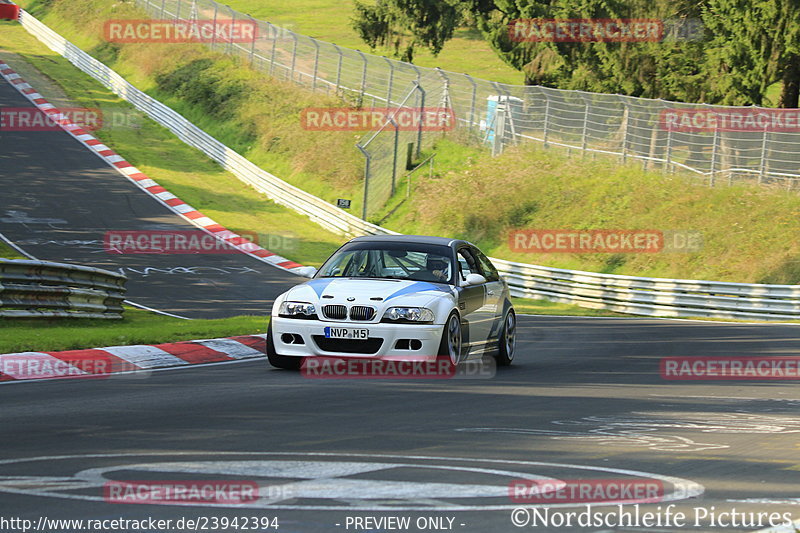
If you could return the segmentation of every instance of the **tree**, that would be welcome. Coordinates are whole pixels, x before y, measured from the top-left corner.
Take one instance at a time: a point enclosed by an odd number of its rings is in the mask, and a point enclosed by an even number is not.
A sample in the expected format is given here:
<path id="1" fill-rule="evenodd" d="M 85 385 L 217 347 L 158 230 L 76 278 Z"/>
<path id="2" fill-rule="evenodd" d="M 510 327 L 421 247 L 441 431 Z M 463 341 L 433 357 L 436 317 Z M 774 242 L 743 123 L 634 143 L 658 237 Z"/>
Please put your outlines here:
<path id="1" fill-rule="evenodd" d="M 404 61 L 413 62 L 414 53 L 416 46 L 424 46 L 437 56 L 446 41 L 452 38 L 454 30 L 461 24 L 461 13 L 456 1 L 452 4 L 442 0 L 378 0 L 373 6 L 356 0 L 355 5 L 355 15 L 351 23 L 364 42 L 374 49 L 378 45 L 391 47 L 394 51 L 394 55 Z"/>

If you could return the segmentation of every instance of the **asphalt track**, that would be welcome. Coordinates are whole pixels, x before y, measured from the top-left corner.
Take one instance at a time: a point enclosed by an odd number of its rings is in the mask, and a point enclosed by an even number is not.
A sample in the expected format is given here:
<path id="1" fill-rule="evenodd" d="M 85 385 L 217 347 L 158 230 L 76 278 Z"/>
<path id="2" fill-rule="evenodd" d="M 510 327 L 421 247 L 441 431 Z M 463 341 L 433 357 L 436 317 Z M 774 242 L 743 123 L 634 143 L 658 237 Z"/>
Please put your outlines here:
<path id="1" fill-rule="evenodd" d="M 663 381 L 659 374 L 659 358 L 668 355 L 796 355 L 800 330 L 794 326 L 717 324 L 695 322 L 544 317 L 524 317 L 521 321 L 519 355 L 515 365 L 488 378 L 413 381 L 308 379 L 299 373 L 269 369 L 264 361 L 202 367 L 104 379 L 0 385 L 1 515 L 27 518 L 98 519 L 278 517 L 282 532 L 393 531 L 388 528 L 345 528 L 348 517 L 454 518 L 452 531 L 484 532 L 534 530 L 512 526 L 507 484 L 514 479 L 537 474 L 564 480 L 672 476 L 703 485 L 705 492 L 697 498 L 676 502 L 689 516 L 696 509 L 798 513 L 800 398 L 796 383 Z M 193 506 L 105 503 L 102 487 L 107 480 L 254 480 L 266 491 L 285 486 L 287 499 L 264 500 L 239 508 L 201 504 Z M 719 528 L 703 523 L 698 527 L 625 528 L 629 531 L 744 531 L 760 528 Z M 536 527 L 537 531 L 611 531 L 615 528 Z"/>
<path id="2" fill-rule="evenodd" d="M 244 527 L 214 527 L 213 519 L 243 517 L 278 518 L 279 532 L 396 531 L 389 523 L 354 526 L 354 518 L 412 518 L 407 531 L 722 531 L 750 531 L 760 527 L 712 527 L 702 513 L 787 512 L 800 517 L 800 393 L 795 382 L 682 382 L 662 380 L 658 363 L 663 356 L 732 356 L 797 355 L 800 333 L 798 326 L 726 324 L 709 322 L 543 317 L 520 317 L 518 357 L 513 367 L 490 374 L 443 380 L 322 380 L 268 368 L 264 361 L 196 367 L 98 379 L 6 384 L 0 387 L 0 531 L 22 531 L 8 519 L 49 520 L 172 519 L 170 528 L 142 528 L 137 531 L 244 531 Z M 0 134 L 0 218 L 0 230 L 39 258 L 80 262 L 110 268 L 159 269 L 130 280 L 130 299 L 188 316 L 214 316 L 267 311 L 270 299 L 297 278 L 244 256 L 110 256 L 91 246 L 63 246 L 66 241 L 97 241 L 107 229 L 190 228 L 64 134 Z M 686 526 L 614 527 L 514 526 L 507 486 L 511 480 L 533 476 L 561 479 L 658 479 L 672 492 L 673 483 L 694 491 L 696 497 L 675 502 L 688 517 Z M 216 480 L 256 481 L 264 498 L 243 504 L 125 504 L 104 502 L 103 486 L 110 480 L 161 483 Z M 24 104 L 11 88 L 0 84 L 0 105 L 20 106 Z M 180 518 L 207 520 L 198 527 L 176 529 Z M 80 531 L 79 527 L 42 524 L 38 531 Z M 197 274 L 166 274 L 172 267 L 201 267 Z M 641 511 L 667 507 L 664 502 L 644 504 Z M 550 511 L 585 510 L 583 503 Z M 253 269 L 225 274 L 207 269 Z M 419 517 L 433 519 L 426 527 L 416 527 Z"/>
<path id="3" fill-rule="evenodd" d="M 37 259 L 72 262 L 121 272 L 129 277 L 127 299 L 141 305 L 192 318 L 211 318 L 250 314 L 266 314 L 276 296 L 302 278 L 242 254 L 109 254 L 103 250 L 103 236 L 108 231 L 200 231 L 144 192 L 63 131 L 0 131 L 0 232 Z M 0 82 L 0 107 L 32 107 L 30 103 L 6 82 Z"/>

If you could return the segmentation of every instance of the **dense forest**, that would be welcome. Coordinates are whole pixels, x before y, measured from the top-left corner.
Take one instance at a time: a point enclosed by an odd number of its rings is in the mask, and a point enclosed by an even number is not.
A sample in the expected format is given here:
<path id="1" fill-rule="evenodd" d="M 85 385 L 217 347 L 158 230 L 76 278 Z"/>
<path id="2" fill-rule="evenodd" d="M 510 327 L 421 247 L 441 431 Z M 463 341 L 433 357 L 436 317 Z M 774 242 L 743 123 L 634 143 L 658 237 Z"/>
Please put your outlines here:
<path id="1" fill-rule="evenodd" d="M 504 61 L 525 74 L 525 84 L 691 102 L 732 105 L 775 105 L 788 108 L 797 108 L 800 89 L 800 0 L 379 0 L 375 3 L 362 3 L 357 0 L 352 24 L 368 45 L 390 45 L 398 58 L 412 62 L 415 48 L 425 47 L 437 54 L 458 28 L 466 26 L 475 29 Z M 641 19 L 662 21 L 664 31 L 658 41 L 612 42 L 564 42 L 519 40 L 510 30 L 517 21 L 530 19 L 568 20 L 583 19 Z M 776 83 L 778 91 L 770 103 L 767 90 Z"/>

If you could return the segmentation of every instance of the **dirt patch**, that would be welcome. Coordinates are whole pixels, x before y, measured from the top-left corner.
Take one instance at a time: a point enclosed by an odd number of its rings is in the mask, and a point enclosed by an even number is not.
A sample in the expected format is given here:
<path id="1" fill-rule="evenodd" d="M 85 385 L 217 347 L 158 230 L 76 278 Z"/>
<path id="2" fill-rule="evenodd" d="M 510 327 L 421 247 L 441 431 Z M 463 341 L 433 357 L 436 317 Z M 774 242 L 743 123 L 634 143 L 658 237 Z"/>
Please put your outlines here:
<path id="1" fill-rule="evenodd" d="M 55 106 L 59 108 L 66 107 L 77 107 L 74 101 L 68 98 L 64 90 L 56 81 L 44 74 L 18 54 L 0 48 L 0 59 L 6 63 L 29 83 L 46 99 Z"/>

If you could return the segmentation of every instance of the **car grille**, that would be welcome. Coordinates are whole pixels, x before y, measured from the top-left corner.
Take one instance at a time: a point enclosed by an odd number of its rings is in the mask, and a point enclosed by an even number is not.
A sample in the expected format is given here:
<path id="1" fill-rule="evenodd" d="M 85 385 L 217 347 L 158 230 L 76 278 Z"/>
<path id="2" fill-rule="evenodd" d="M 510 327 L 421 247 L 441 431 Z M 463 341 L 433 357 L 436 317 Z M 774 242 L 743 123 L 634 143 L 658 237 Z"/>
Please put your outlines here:
<path id="1" fill-rule="evenodd" d="M 375 313 L 375 309 L 371 307 L 365 306 L 353 306 L 350 310 L 350 319 L 356 321 L 366 321 L 370 320 L 374 317 Z"/>
<path id="2" fill-rule="evenodd" d="M 327 318 L 331 319 L 342 320 L 347 317 L 347 310 L 346 306 L 342 305 L 326 305 L 322 307 L 323 315 Z"/>
<path id="3" fill-rule="evenodd" d="M 370 338 L 365 340 L 359 339 L 337 339 L 327 338 L 321 335 L 312 335 L 314 341 L 321 350 L 328 352 L 334 352 L 356 354 L 374 354 L 379 351 L 384 340 L 380 338 Z"/>

